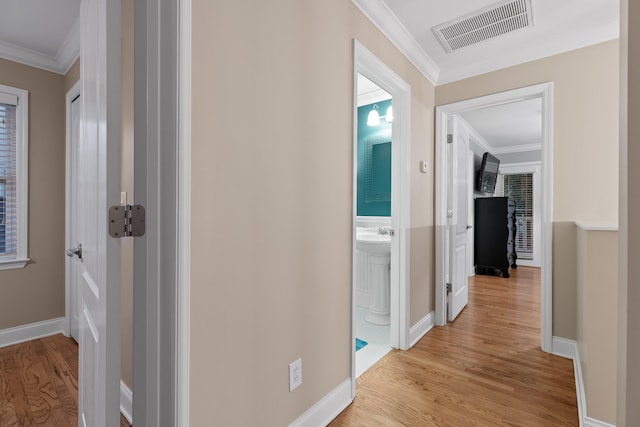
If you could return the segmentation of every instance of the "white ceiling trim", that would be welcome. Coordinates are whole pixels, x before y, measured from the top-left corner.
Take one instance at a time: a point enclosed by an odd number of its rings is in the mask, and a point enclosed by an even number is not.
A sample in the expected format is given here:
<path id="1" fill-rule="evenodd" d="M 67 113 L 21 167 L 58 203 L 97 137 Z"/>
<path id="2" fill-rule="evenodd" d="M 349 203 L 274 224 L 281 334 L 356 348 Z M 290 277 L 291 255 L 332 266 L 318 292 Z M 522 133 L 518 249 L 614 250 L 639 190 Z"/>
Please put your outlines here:
<path id="1" fill-rule="evenodd" d="M 79 22 L 76 21 L 60 49 L 55 58 L 49 55 L 44 54 L 9 43 L 0 41 L 0 58 L 6 59 L 59 74 L 65 74 L 70 68 L 78 57 L 80 48 L 79 44 Z"/>
<path id="2" fill-rule="evenodd" d="M 456 118 L 466 127 L 470 135 L 469 135 L 473 140 L 474 144 L 486 152 L 491 152 L 494 150 L 489 143 L 459 114 L 456 114 Z"/>
<path id="3" fill-rule="evenodd" d="M 78 18 L 69 32 L 58 52 L 57 51 L 56 61 L 65 75 L 79 56 L 80 52 L 80 33 L 79 18 Z"/>
<path id="4" fill-rule="evenodd" d="M 457 119 L 466 127 L 469 132 L 470 136 L 474 139 L 474 143 L 480 148 L 495 155 L 526 152 L 537 151 L 542 151 L 542 143 L 534 144 L 525 144 L 508 146 L 497 148 L 495 148 L 472 127 L 460 114 L 456 114 Z"/>
<path id="5" fill-rule="evenodd" d="M 400 51 L 434 86 L 438 81 L 440 70 L 433 60 L 426 53 L 395 15 L 382 0 L 352 0 L 353 4 L 361 10 L 361 11 Z"/>
<path id="6" fill-rule="evenodd" d="M 357 106 L 359 107 L 372 104 L 383 101 L 388 100 L 392 98 L 388 93 L 381 89 L 379 90 L 358 95 Z"/>
<path id="7" fill-rule="evenodd" d="M 526 144 L 509 146 L 493 149 L 493 154 L 499 154 L 518 153 L 523 152 L 538 151 L 542 150 L 542 143 L 536 144 Z"/>

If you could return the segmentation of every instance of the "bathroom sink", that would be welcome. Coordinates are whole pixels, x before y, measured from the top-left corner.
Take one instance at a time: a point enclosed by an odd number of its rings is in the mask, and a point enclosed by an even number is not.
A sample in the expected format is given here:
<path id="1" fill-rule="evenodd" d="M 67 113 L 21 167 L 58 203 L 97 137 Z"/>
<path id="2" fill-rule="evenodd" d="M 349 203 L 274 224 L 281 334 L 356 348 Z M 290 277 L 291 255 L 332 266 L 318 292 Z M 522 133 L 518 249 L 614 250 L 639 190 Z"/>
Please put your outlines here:
<path id="1" fill-rule="evenodd" d="M 364 276 L 368 282 L 366 286 L 370 291 L 372 301 L 369 307 L 369 311 L 365 317 L 365 321 L 373 325 L 390 325 L 390 266 L 391 236 L 388 234 L 380 234 L 377 227 L 365 228 L 359 226 L 356 230 L 356 247 L 358 251 L 365 253 L 366 270 Z M 382 231 L 387 231 L 383 227 Z"/>
<path id="2" fill-rule="evenodd" d="M 378 234 L 377 228 L 358 228 L 356 231 L 356 245 L 357 249 L 368 253 L 385 254 L 390 254 L 390 247 L 391 237 L 388 235 L 384 235 Z"/>

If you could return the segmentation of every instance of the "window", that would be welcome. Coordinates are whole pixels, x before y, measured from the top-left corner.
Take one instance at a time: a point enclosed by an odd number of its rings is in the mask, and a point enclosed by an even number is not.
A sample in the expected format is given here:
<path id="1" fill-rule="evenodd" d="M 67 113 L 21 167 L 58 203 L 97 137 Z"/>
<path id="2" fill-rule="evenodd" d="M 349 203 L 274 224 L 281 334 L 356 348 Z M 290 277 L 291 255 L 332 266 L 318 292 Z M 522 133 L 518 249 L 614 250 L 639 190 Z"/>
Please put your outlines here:
<path id="1" fill-rule="evenodd" d="M 534 178 L 533 173 L 519 173 L 517 174 L 509 174 L 503 175 L 502 194 L 512 198 L 516 204 L 516 251 L 518 258 L 531 260 L 534 259 L 534 217 L 533 194 L 533 184 Z"/>
<path id="2" fill-rule="evenodd" d="M 28 198 L 27 191 L 28 185 L 27 160 L 28 128 L 27 122 L 28 104 L 28 95 L 26 91 L 6 86 L 0 85 L 0 269 L 21 268 L 28 262 L 27 253 L 27 209 Z"/>

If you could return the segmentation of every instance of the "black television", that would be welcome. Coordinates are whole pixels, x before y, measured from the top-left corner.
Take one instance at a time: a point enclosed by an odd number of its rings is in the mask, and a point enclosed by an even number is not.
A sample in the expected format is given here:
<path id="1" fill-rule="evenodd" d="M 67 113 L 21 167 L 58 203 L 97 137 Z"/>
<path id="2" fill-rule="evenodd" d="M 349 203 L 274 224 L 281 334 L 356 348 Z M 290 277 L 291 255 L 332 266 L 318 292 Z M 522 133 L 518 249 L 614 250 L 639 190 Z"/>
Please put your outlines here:
<path id="1" fill-rule="evenodd" d="M 481 167 L 478 175 L 476 191 L 487 194 L 494 194 L 499 168 L 500 160 L 486 151 L 483 155 Z"/>

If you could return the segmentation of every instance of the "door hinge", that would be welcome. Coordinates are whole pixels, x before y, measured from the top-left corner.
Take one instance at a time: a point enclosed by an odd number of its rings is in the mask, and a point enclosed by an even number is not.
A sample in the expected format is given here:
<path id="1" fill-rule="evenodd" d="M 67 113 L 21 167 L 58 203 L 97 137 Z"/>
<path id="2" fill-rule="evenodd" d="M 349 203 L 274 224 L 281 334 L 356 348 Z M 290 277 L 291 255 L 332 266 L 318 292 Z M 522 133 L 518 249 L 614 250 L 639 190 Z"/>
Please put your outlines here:
<path id="1" fill-rule="evenodd" d="M 450 283 L 446 283 L 446 293 L 451 293 L 452 291 L 452 284 Z"/>
<path id="2" fill-rule="evenodd" d="M 447 143 L 449 144 L 453 142 L 453 134 L 447 134 Z"/>
<path id="3" fill-rule="evenodd" d="M 111 237 L 118 238 L 130 236 L 137 237 L 143 236 L 145 233 L 145 208 L 141 205 L 119 205 L 113 206 L 109 209 L 109 234 Z"/>

